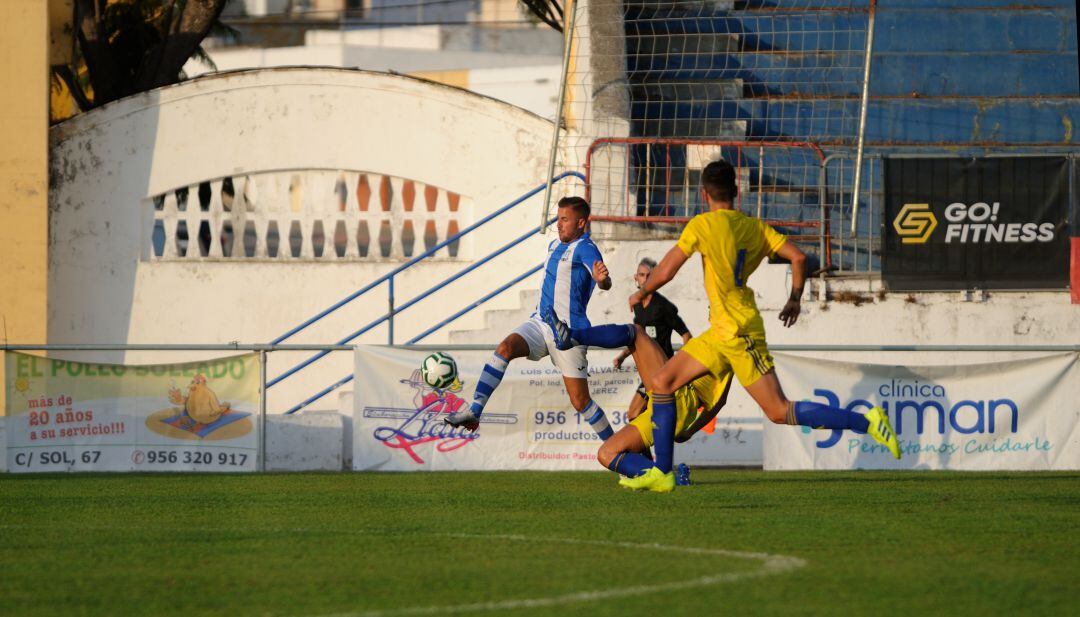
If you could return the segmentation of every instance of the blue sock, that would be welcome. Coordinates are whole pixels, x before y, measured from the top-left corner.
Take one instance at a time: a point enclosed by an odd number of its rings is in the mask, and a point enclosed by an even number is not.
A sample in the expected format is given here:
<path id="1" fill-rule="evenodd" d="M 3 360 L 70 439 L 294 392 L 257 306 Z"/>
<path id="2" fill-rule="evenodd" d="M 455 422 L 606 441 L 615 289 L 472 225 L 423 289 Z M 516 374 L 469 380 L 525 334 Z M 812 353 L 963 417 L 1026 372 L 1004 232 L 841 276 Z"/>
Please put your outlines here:
<path id="1" fill-rule="evenodd" d="M 610 349 L 625 347 L 631 344 L 636 336 L 636 330 L 633 324 L 610 324 L 584 328 L 570 328 L 571 338 L 576 344 Z"/>
<path id="2" fill-rule="evenodd" d="M 614 432 L 609 423 L 603 410 L 594 401 L 590 401 L 590 403 L 580 412 L 592 427 L 602 441 L 605 441 L 613 436 Z"/>
<path id="3" fill-rule="evenodd" d="M 789 406 L 787 424 L 806 426 L 817 429 L 831 429 L 852 430 L 863 434 L 868 431 L 869 423 L 863 414 L 819 403 L 807 401 L 798 401 Z"/>
<path id="4" fill-rule="evenodd" d="M 658 394 L 652 393 L 653 408 L 652 413 L 654 448 L 656 459 L 655 465 L 665 474 L 672 471 L 676 414 L 674 399 L 674 394 Z"/>
<path id="5" fill-rule="evenodd" d="M 635 477 L 639 476 L 649 468 L 654 466 L 654 462 L 641 454 L 630 452 L 622 452 L 615 457 L 609 465 L 609 469 L 627 477 Z"/>
<path id="6" fill-rule="evenodd" d="M 490 396 L 500 383 L 509 362 L 497 354 L 493 354 L 492 358 L 484 367 L 477 383 L 474 393 L 474 398 L 470 408 L 475 417 L 480 417 Z"/>

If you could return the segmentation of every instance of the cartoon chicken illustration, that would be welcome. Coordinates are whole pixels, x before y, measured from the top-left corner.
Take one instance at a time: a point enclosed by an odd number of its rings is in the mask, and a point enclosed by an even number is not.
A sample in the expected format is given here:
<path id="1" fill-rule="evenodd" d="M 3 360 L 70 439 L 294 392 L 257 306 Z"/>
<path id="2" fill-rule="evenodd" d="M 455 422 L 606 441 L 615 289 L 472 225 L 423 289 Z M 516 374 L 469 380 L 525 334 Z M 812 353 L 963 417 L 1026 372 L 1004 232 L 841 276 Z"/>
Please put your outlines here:
<path id="1" fill-rule="evenodd" d="M 207 387 L 205 376 L 197 373 L 189 385 L 187 396 L 183 396 L 181 390 L 175 387 L 169 390 L 169 400 L 174 404 L 183 406 L 187 415 L 196 422 L 203 424 L 209 424 L 215 421 L 230 410 L 230 402 L 220 403 L 215 393 Z"/>

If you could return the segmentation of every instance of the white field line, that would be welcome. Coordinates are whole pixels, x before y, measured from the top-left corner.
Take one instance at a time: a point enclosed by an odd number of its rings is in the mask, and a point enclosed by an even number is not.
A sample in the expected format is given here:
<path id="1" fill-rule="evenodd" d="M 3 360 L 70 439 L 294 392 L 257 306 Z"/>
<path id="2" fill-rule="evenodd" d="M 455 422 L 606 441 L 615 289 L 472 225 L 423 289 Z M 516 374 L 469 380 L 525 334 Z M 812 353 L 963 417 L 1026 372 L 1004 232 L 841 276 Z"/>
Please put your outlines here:
<path id="1" fill-rule="evenodd" d="M 422 615 L 511 610 L 554 606 L 575 603 L 645 595 L 654 593 L 680 590 L 761 577 L 790 571 L 806 566 L 805 560 L 795 557 L 763 553 L 655 544 L 646 544 L 565 538 L 546 538 L 517 535 L 479 534 L 431 534 L 448 537 L 488 540 L 517 541 L 538 544 L 557 543 L 625 548 L 637 551 L 646 550 L 753 560 L 761 562 L 761 568 L 752 571 L 720 574 L 673 582 L 577 592 L 554 596 L 453 605 L 419 606 L 394 609 L 337 613 L 320 617 L 390 617 L 402 615 Z"/>
<path id="2" fill-rule="evenodd" d="M 483 540 L 524 542 L 536 544 L 548 544 L 555 543 L 623 548 L 636 551 L 646 550 L 682 554 L 702 555 L 759 561 L 762 565 L 759 569 L 745 572 L 727 573 L 665 583 L 585 591 L 545 597 L 451 605 L 405 607 L 394 609 L 327 614 L 318 617 L 384 617 L 512 610 L 543 607 L 645 595 L 660 592 L 673 591 L 757 578 L 795 570 L 805 566 L 806 561 L 798 557 L 722 549 L 551 537 L 539 537 L 505 534 L 471 534 L 434 533 L 422 535 Z M 228 536 L 233 535 L 258 537 L 267 532 L 283 534 L 344 535 L 366 535 L 391 534 L 396 532 L 385 529 L 324 530 L 300 528 L 257 528 L 223 529 L 219 528 L 207 531 Z M 124 527 L 108 525 L 82 528 L 85 531 L 126 531 Z M 41 529 L 41 525 L 0 524 L 0 529 Z"/>

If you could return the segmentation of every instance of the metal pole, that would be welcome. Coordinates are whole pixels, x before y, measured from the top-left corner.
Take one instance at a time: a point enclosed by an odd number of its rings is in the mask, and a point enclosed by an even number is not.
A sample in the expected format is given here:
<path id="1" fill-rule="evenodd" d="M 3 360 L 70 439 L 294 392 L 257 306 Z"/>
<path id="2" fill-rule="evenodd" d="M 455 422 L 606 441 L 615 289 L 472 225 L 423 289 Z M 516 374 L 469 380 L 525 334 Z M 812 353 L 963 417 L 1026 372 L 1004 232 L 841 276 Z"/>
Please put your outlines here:
<path id="1" fill-rule="evenodd" d="M 846 166 L 846 161 L 851 161 L 850 157 L 846 156 L 842 158 L 839 184 L 840 190 L 840 194 L 839 198 L 840 204 L 839 214 L 840 216 L 838 236 L 838 249 L 840 256 L 838 260 L 838 271 L 845 271 L 845 262 L 844 255 L 846 251 L 846 243 L 848 235 L 844 234 L 843 230 L 845 226 L 845 216 L 842 205 L 843 184 L 842 181 L 844 177 L 844 170 Z"/>
<path id="2" fill-rule="evenodd" d="M 764 159 L 764 147 L 759 145 L 759 172 L 758 189 L 757 212 L 757 218 L 761 220 L 763 212 L 763 195 Z"/>
<path id="3" fill-rule="evenodd" d="M 827 168 L 829 156 L 821 161 L 819 171 L 819 188 L 818 192 L 819 204 L 819 258 L 820 268 L 823 270 L 832 264 L 826 262 L 826 204 L 828 198 L 827 193 Z M 831 243 L 831 237 L 827 240 Z"/>
<path id="4" fill-rule="evenodd" d="M 264 349 L 259 352 L 260 378 L 260 407 L 259 430 L 259 471 L 266 472 L 266 447 L 267 439 L 266 435 L 267 393 L 266 385 L 267 369 L 267 353 Z"/>
<path id="5" fill-rule="evenodd" d="M 394 278 L 390 277 L 388 280 L 388 337 L 389 341 L 388 344 L 393 345 L 394 337 Z"/>
<path id="6" fill-rule="evenodd" d="M 566 26 L 563 64 L 561 85 L 557 105 L 557 110 L 553 125 L 552 143 L 549 158 L 540 225 L 541 233 L 546 233 L 548 222 L 550 207 L 551 190 L 553 185 L 554 168 L 558 149 L 558 141 L 566 95 L 569 68 L 574 32 L 575 17 L 577 10 L 577 2 L 572 0 L 569 12 L 569 20 Z"/>
<path id="7" fill-rule="evenodd" d="M 875 227 L 874 216 L 876 204 L 875 203 L 875 193 L 873 187 L 873 180 L 876 176 L 876 157 L 869 158 L 871 185 L 869 193 L 868 212 L 869 220 L 866 247 L 867 258 L 866 259 L 866 272 L 872 271 L 873 242 L 875 235 Z"/>
<path id="8" fill-rule="evenodd" d="M 665 175 L 664 210 L 665 216 L 670 216 L 669 206 L 670 202 L 671 169 L 670 144 L 666 144 L 665 161 Z"/>
<path id="9" fill-rule="evenodd" d="M 855 238 L 858 218 L 859 193 L 861 185 L 861 173 L 864 145 L 865 129 L 868 105 L 869 88 L 876 7 L 876 0 L 871 0 L 869 10 L 866 52 L 864 62 L 862 96 L 861 96 L 859 126 L 858 132 L 854 182 L 853 187 L 851 229 L 851 236 Z"/>

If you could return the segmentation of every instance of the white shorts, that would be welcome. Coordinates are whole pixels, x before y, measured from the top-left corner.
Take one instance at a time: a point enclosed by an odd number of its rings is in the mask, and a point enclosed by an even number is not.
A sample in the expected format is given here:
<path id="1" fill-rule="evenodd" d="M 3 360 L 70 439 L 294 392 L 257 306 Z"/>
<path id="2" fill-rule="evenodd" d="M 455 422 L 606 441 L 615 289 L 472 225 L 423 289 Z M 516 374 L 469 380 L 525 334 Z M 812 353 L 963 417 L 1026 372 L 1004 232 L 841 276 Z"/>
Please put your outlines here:
<path id="1" fill-rule="evenodd" d="M 527 343 L 529 349 L 528 360 L 538 361 L 546 356 L 550 356 L 552 363 L 561 373 L 564 377 L 577 378 L 588 378 L 588 364 L 586 356 L 587 346 L 577 346 L 565 351 L 557 349 L 551 329 L 538 316 L 535 315 L 512 331 L 521 336 Z"/>

